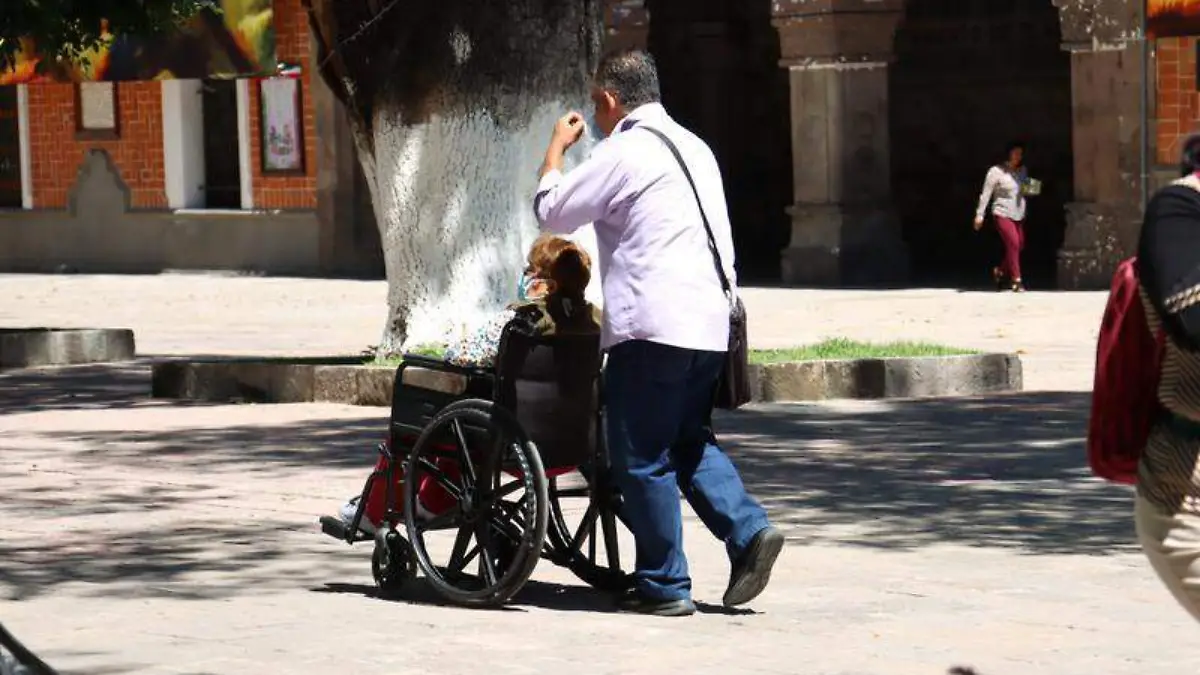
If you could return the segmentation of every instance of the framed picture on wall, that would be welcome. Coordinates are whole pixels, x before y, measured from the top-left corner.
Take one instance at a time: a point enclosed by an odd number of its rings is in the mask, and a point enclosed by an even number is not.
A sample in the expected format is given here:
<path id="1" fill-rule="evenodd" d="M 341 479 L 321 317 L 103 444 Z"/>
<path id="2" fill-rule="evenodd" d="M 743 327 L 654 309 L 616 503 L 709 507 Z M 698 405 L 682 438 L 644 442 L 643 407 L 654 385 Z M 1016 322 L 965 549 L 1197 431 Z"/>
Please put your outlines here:
<path id="1" fill-rule="evenodd" d="M 262 155 L 262 169 L 264 174 L 301 174 L 305 172 L 304 140 L 300 81 L 295 78 L 270 78 L 259 81 L 260 104 L 260 143 Z"/>

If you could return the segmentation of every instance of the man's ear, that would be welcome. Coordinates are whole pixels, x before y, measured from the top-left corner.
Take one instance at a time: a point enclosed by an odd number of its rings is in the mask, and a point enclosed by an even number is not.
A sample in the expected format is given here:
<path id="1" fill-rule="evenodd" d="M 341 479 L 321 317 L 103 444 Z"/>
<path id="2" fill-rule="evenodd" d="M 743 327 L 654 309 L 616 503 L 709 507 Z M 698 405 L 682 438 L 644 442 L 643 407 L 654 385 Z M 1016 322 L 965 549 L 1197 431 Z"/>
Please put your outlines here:
<path id="1" fill-rule="evenodd" d="M 621 105 L 619 100 L 610 91 L 603 91 L 603 98 L 607 111 L 614 111 Z"/>

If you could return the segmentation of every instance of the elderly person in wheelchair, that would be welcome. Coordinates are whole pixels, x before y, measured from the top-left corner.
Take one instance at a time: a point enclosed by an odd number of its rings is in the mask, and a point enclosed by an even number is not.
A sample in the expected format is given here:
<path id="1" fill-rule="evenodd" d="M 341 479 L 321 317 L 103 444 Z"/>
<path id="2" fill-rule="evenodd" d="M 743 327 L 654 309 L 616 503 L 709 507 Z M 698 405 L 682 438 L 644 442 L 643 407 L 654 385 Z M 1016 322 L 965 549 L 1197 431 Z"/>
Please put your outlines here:
<path id="1" fill-rule="evenodd" d="M 463 605 L 501 605 L 522 587 L 540 556 L 570 569 L 586 582 L 603 589 L 623 590 L 628 580 L 618 561 L 616 494 L 607 481 L 603 443 L 599 435 L 600 311 L 583 297 L 591 278 L 591 257 L 579 245 L 556 235 L 541 235 L 531 249 L 517 302 L 475 330 L 451 338 L 442 359 L 406 355 L 396 375 L 389 435 L 379 447 L 380 458 L 361 494 L 342 506 L 338 516 L 320 519 L 325 533 L 350 543 L 375 539 L 372 573 L 383 592 L 396 592 L 420 570 L 439 594 Z M 607 560 L 596 558 L 600 547 Z"/>
<path id="2" fill-rule="evenodd" d="M 600 310 L 585 300 L 584 294 L 591 279 L 591 259 L 587 252 L 576 243 L 558 236 L 543 234 L 536 239 L 527 257 L 527 264 L 518 287 L 518 301 L 479 326 L 447 337 L 443 357 L 445 362 L 461 368 L 493 368 L 505 328 L 518 322 L 527 324 L 538 336 L 569 335 L 598 335 L 601 323 Z M 373 536 L 386 511 L 386 491 L 378 486 L 369 495 L 364 515 L 358 526 L 363 532 Z M 425 486 L 416 505 L 417 512 L 425 517 L 431 515 L 430 509 L 445 503 L 449 495 L 435 484 Z M 340 508 L 339 514 L 345 524 L 350 525 L 358 511 L 361 497 L 356 495 Z M 386 469 L 387 460 L 380 458 L 375 470 Z"/>

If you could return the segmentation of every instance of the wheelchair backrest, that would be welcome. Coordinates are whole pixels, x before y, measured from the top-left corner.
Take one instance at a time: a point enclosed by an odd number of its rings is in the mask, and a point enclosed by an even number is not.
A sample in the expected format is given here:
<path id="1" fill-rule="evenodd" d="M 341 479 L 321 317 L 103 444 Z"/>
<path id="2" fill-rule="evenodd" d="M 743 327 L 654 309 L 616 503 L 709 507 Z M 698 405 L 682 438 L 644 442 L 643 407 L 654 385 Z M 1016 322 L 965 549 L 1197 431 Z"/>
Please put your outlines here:
<path id="1" fill-rule="evenodd" d="M 601 367 L 600 338 L 598 334 L 535 336 L 513 325 L 505 329 L 497 359 L 497 375 L 496 402 L 516 415 L 517 420 L 538 448 L 545 470 L 567 468 L 590 462 L 596 452 L 599 405 L 599 375 Z"/>

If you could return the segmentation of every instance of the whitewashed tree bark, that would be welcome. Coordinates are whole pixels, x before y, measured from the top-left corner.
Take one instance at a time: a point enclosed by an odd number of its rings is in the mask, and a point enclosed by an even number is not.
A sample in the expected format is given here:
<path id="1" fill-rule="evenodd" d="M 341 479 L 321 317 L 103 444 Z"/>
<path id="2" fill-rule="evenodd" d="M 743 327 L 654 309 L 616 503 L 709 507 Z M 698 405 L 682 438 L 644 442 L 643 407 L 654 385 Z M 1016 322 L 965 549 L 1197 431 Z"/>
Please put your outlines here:
<path id="1" fill-rule="evenodd" d="M 526 249 L 538 231 L 531 205 L 544 148 L 556 118 L 586 104 L 591 76 L 599 57 L 602 23 L 600 0 L 305 0 L 324 78 L 347 109 L 381 233 L 389 288 L 388 317 L 379 351 L 392 352 L 437 339 L 446 328 L 494 310 L 512 298 Z"/>

